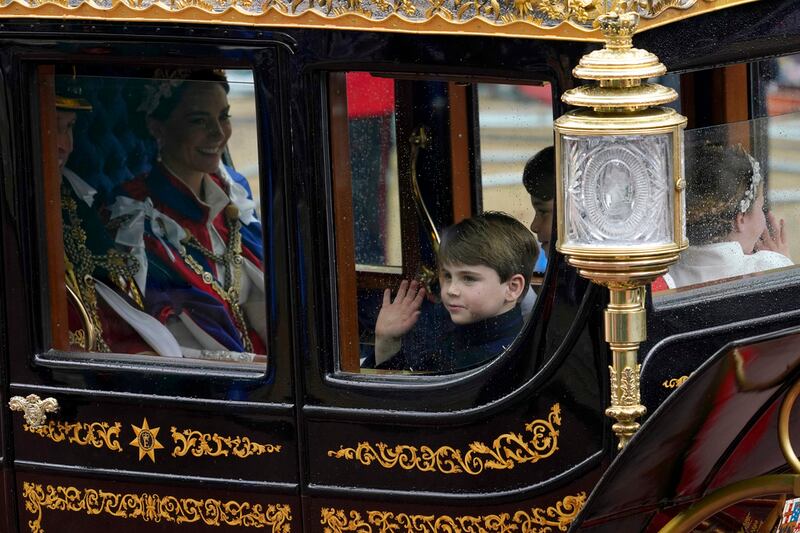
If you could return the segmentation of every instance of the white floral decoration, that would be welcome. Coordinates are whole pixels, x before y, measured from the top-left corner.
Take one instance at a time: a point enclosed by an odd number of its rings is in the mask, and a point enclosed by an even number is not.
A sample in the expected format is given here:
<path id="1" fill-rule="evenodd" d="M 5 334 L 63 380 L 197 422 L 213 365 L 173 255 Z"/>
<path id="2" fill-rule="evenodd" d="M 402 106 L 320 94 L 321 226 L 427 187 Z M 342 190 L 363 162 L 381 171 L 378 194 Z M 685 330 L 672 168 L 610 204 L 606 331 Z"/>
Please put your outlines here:
<path id="1" fill-rule="evenodd" d="M 175 89 L 184 83 L 191 73 L 190 69 L 176 69 L 166 70 L 158 69 L 155 74 L 156 79 L 151 83 L 145 86 L 145 93 L 141 103 L 136 110 L 143 112 L 148 116 L 156 110 L 163 99 L 171 97 Z"/>
<path id="2" fill-rule="evenodd" d="M 756 197 L 757 190 L 763 179 L 760 169 L 760 163 L 750 155 L 746 154 L 750 162 L 752 170 L 752 176 L 750 184 L 744 196 L 740 201 L 739 208 L 740 213 L 744 214 L 749 210 Z"/>

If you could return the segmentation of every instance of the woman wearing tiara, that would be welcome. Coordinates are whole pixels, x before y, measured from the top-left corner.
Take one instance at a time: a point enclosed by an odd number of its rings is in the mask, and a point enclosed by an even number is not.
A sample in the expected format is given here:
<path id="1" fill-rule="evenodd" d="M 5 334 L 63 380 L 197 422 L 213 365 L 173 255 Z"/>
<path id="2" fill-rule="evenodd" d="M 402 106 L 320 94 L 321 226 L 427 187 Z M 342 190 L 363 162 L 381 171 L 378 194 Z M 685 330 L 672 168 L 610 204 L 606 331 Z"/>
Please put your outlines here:
<path id="1" fill-rule="evenodd" d="M 137 275 L 137 281 L 143 289 L 146 310 L 167 326 L 177 340 L 185 357 L 242 361 L 253 361 L 260 354 L 266 354 L 266 328 L 262 233 L 251 192 L 245 178 L 222 164 L 222 155 L 232 134 L 227 96 L 229 85 L 221 71 L 192 71 L 180 69 L 147 83 L 138 111 L 144 115 L 148 129 L 158 145 L 158 157 L 150 173 L 124 184 L 120 195 L 111 208 L 111 225 L 118 224 L 116 242 L 128 247 L 144 266 Z"/>
<path id="2" fill-rule="evenodd" d="M 759 163 L 740 146 L 730 147 L 714 144 L 704 144 L 687 156 L 687 232 L 691 246 L 681 256 L 679 262 L 663 277 L 670 288 L 674 288 L 789 266 L 793 264 L 790 258 L 784 221 L 777 222 L 773 214 L 764 214 L 764 185 Z"/>

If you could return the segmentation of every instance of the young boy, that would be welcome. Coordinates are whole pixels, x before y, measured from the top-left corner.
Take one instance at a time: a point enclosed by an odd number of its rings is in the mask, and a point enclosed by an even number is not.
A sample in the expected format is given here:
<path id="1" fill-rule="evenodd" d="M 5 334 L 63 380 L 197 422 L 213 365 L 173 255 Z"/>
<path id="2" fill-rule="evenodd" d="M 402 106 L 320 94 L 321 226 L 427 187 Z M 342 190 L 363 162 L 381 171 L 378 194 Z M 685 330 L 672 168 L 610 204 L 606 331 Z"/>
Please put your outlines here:
<path id="1" fill-rule="evenodd" d="M 499 354 L 511 344 L 524 323 L 519 303 L 528 289 L 538 251 L 536 239 L 524 225 L 509 215 L 497 212 L 486 212 L 458 223 L 444 231 L 438 257 L 442 304 L 451 318 L 452 326 L 436 340 L 435 349 L 421 354 L 404 354 L 402 348 L 402 337 L 412 329 L 417 322 L 426 291 L 417 281 L 403 281 L 393 302 L 388 288 L 384 293 L 384 301 L 376 322 L 375 366 L 379 368 L 441 371 L 451 371 L 475 366 Z"/>

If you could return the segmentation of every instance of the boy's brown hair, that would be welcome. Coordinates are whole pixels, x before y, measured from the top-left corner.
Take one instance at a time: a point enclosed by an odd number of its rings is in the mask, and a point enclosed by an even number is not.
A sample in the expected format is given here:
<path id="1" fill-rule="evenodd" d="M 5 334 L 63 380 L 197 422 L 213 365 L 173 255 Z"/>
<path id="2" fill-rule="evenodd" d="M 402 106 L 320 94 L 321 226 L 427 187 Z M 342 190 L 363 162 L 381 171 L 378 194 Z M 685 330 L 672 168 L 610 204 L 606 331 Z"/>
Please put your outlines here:
<path id="1" fill-rule="evenodd" d="M 523 175 L 523 183 L 529 195 L 540 201 L 549 201 L 554 199 L 555 195 L 555 154 L 553 146 L 548 146 L 537 153 L 528 160 L 524 168 Z"/>
<path id="2" fill-rule="evenodd" d="M 525 280 L 525 289 L 520 298 L 524 297 L 529 285 L 539 250 L 537 242 L 531 231 L 516 219 L 505 213 L 489 211 L 466 219 L 446 229 L 442 236 L 438 257 L 439 265 L 449 264 L 484 265 L 496 271 L 502 282 L 508 281 L 514 274 L 521 274 Z"/>

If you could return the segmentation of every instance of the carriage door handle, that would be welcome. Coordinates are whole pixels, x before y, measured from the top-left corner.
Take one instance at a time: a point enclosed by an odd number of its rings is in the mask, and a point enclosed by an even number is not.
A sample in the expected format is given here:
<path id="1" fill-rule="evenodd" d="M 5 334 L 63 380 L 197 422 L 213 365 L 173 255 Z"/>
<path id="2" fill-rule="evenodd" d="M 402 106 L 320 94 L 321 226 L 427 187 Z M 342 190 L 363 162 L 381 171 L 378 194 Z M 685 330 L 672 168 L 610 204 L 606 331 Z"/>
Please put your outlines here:
<path id="1" fill-rule="evenodd" d="M 58 413 L 59 407 L 57 400 L 52 397 L 41 399 L 37 394 L 31 394 L 25 397 L 13 396 L 9 402 L 9 407 L 11 411 L 20 411 L 24 413 L 24 418 L 27 424 L 31 429 L 35 429 L 44 426 L 46 421 L 47 413 Z"/>

